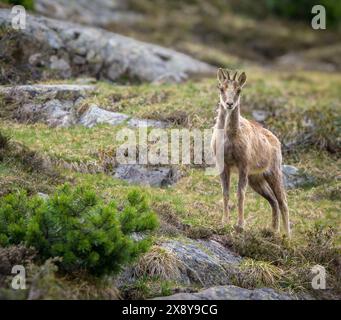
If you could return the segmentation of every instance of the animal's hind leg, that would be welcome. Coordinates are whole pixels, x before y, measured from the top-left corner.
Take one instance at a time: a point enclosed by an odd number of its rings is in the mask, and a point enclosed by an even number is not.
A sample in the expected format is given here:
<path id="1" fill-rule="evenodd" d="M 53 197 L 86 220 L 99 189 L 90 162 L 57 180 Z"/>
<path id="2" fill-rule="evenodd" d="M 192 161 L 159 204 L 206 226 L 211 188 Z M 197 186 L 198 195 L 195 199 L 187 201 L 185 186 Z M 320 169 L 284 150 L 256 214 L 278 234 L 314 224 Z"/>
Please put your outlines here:
<path id="1" fill-rule="evenodd" d="M 266 174 L 265 177 L 266 181 L 267 181 L 276 197 L 281 212 L 284 228 L 287 235 L 290 239 L 290 231 L 289 212 L 287 204 L 286 192 L 285 191 L 282 178 L 282 174 L 281 169 L 276 169 Z"/>
<path id="2" fill-rule="evenodd" d="M 279 218 L 280 214 L 279 205 L 278 203 L 275 195 L 271 189 L 269 185 L 263 176 L 264 175 L 252 175 L 250 176 L 249 177 L 249 183 L 252 189 L 266 199 L 269 203 L 272 209 L 272 228 L 277 234 L 280 230 Z"/>

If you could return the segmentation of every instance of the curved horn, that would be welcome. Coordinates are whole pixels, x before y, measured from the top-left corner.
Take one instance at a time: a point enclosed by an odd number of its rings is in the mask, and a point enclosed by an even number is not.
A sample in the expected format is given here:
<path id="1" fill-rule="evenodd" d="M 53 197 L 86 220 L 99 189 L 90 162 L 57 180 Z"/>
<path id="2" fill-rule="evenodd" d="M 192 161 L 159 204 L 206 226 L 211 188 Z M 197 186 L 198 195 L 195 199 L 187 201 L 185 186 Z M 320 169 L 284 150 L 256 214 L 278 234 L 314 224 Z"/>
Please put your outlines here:
<path id="1" fill-rule="evenodd" d="M 221 68 L 219 68 L 217 72 L 217 77 L 218 81 L 222 83 L 223 82 L 227 79 L 225 78 L 227 78 L 225 73 L 223 69 Z"/>
<path id="2" fill-rule="evenodd" d="M 232 80 L 235 80 L 238 72 L 237 70 L 234 75 Z"/>
<path id="3" fill-rule="evenodd" d="M 230 80 L 230 74 L 228 69 L 225 69 L 225 74 L 227 75 L 227 79 Z"/>

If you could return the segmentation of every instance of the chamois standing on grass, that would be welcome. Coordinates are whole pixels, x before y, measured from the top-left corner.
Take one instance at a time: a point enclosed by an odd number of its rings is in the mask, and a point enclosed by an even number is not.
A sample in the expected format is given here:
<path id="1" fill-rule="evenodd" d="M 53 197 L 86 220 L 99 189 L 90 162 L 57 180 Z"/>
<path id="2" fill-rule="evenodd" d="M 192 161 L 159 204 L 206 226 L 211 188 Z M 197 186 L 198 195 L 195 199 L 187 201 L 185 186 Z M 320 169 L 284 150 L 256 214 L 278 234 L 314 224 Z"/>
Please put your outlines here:
<path id="1" fill-rule="evenodd" d="M 246 189 L 248 184 L 252 187 L 252 189 L 262 196 L 270 203 L 272 210 L 272 228 L 277 234 L 280 230 L 280 213 L 281 213 L 284 226 L 287 236 L 290 237 L 289 215 L 286 197 L 286 193 L 283 185 L 281 164 L 282 162 L 281 145 L 276 136 L 256 122 L 249 121 L 240 115 L 240 95 L 243 87 L 246 81 L 246 75 L 243 71 L 236 80 L 237 72 L 232 76 L 226 71 L 219 69 L 217 74 L 219 94 L 220 98 L 218 109 L 218 115 L 213 134 L 211 145 L 213 150 L 213 154 L 217 157 L 217 152 L 223 151 L 223 160 L 221 164 L 220 177 L 222 187 L 223 199 L 223 215 L 222 219 L 223 223 L 229 223 L 229 200 L 230 178 L 231 171 L 236 169 L 239 174 L 238 189 L 238 219 L 237 228 L 243 230 L 244 226 L 244 202 Z"/>

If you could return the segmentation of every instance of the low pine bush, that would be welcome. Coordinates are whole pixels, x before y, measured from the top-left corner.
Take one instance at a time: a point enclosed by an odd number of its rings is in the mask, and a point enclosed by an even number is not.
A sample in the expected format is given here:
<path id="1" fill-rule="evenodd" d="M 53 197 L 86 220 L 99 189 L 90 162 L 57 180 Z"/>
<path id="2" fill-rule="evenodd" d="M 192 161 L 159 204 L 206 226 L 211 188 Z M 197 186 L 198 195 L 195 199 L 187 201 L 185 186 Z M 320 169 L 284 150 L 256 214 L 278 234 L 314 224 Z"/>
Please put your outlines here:
<path id="1" fill-rule="evenodd" d="M 94 191 L 84 187 L 80 187 L 73 189 L 68 185 L 63 185 L 49 198 L 44 200 L 38 196 L 28 197 L 24 191 L 7 195 L 0 199 L 0 246 L 5 246 L 21 244 L 35 248 L 42 259 L 47 259 L 51 257 L 62 257 L 60 267 L 66 271 L 75 271 L 84 270 L 96 275 L 110 274 L 118 272 L 123 264 L 128 263 L 147 250 L 150 244 L 149 238 L 137 241 L 131 238 L 131 233 L 135 232 L 153 230 L 158 224 L 156 216 L 148 207 L 145 197 L 137 191 L 129 192 L 125 207 L 119 211 L 114 201 L 104 204 L 96 195 Z"/>

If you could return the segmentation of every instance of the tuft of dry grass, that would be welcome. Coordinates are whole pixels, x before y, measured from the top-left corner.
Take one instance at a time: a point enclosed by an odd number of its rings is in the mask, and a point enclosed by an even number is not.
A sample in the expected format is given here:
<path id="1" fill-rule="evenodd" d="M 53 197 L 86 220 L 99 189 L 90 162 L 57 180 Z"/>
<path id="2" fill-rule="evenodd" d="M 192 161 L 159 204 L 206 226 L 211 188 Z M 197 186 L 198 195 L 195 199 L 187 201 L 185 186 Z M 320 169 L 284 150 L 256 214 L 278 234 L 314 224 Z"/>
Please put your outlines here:
<path id="1" fill-rule="evenodd" d="M 179 279 L 181 276 L 181 274 L 185 268 L 184 264 L 176 257 L 176 255 L 169 250 L 156 245 L 154 245 L 146 254 L 141 257 L 137 263 L 134 268 L 134 276 L 139 277 L 145 276 L 147 275 L 151 277 L 157 277 L 162 280 L 170 280 Z"/>
<path id="2" fill-rule="evenodd" d="M 234 276 L 234 281 L 236 285 L 246 288 L 267 287 L 276 287 L 283 276 L 284 275 L 284 271 L 270 262 L 264 261 L 259 261 L 252 259 L 248 258 L 243 260 Z"/>
<path id="3" fill-rule="evenodd" d="M 322 265 L 326 270 L 327 278 L 328 294 L 336 296 L 341 294 L 341 283 L 340 272 L 341 268 L 340 249 L 336 243 L 336 238 L 335 229 L 328 227 L 316 226 L 303 231 L 308 243 L 302 244 L 297 238 L 290 241 L 265 231 L 248 231 L 241 234 L 227 235 L 215 238 L 222 243 L 242 255 L 246 260 L 236 272 L 235 277 L 236 283 L 252 287 L 261 285 L 275 287 L 295 292 L 301 291 L 308 292 L 319 297 L 326 298 L 323 292 L 317 292 L 312 288 L 311 283 L 313 276 L 312 267 L 316 265 Z"/>

